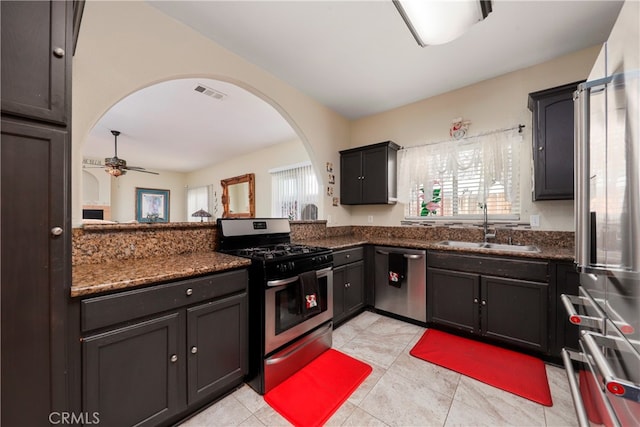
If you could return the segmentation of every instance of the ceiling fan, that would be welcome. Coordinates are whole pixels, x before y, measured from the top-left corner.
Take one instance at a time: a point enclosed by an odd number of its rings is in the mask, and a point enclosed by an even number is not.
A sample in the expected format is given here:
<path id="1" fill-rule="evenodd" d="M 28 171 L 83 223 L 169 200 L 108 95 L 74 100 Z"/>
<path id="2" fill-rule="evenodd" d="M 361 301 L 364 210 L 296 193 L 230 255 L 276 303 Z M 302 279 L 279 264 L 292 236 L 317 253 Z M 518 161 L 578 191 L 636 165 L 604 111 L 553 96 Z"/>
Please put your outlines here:
<path id="1" fill-rule="evenodd" d="M 132 166 L 127 166 L 127 162 L 123 159 L 117 158 L 117 138 L 120 134 L 120 131 L 112 130 L 110 131 L 114 136 L 115 140 L 114 147 L 114 156 L 110 158 L 105 158 L 105 171 L 112 176 L 117 178 L 118 177 L 125 174 L 128 171 L 140 172 L 158 175 L 160 173 L 145 170 L 144 168 Z"/>

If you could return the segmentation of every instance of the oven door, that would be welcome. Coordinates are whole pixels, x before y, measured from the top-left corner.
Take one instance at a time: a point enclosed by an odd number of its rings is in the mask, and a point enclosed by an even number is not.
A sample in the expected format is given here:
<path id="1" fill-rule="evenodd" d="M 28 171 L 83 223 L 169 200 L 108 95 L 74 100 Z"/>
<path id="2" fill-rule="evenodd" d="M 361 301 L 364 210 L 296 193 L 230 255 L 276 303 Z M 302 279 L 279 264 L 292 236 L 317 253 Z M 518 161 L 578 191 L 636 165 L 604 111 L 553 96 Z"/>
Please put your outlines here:
<path id="1" fill-rule="evenodd" d="M 311 315 L 306 314 L 302 306 L 302 286 L 299 275 L 284 279 L 268 281 L 265 299 L 265 344 L 264 355 L 267 355 L 282 346 L 301 336 L 333 318 L 333 274 L 332 267 L 329 267 L 316 271 L 318 285 L 317 304 L 319 308 L 318 312 Z"/>

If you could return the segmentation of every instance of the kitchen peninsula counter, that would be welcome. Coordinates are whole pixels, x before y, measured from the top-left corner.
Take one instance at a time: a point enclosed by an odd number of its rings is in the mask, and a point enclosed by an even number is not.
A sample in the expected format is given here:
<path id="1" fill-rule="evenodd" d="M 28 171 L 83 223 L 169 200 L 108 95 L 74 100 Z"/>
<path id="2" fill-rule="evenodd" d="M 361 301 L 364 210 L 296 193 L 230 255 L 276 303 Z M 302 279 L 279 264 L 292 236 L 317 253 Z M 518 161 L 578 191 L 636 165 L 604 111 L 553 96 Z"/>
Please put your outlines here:
<path id="1" fill-rule="evenodd" d="M 127 289 L 150 284 L 163 282 L 246 267 L 250 265 L 251 261 L 247 259 L 212 251 L 153 257 L 121 260 L 94 264 L 87 264 L 73 265 L 72 276 L 71 297 L 85 296 L 104 292 Z"/>

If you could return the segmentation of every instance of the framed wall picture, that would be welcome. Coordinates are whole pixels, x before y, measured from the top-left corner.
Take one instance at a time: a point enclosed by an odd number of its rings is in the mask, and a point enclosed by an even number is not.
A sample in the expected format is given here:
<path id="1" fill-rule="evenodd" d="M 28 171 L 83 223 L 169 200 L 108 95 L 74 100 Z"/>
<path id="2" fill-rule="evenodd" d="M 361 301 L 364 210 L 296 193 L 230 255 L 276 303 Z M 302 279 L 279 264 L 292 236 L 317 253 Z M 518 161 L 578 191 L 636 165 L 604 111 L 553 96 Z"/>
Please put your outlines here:
<path id="1" fill-rule="evenodd" d="M 136 221 L 144 223 L 156 223 L 169 222 L 169 206 L 170 190 L 142 188 L 136 187 Z"/>

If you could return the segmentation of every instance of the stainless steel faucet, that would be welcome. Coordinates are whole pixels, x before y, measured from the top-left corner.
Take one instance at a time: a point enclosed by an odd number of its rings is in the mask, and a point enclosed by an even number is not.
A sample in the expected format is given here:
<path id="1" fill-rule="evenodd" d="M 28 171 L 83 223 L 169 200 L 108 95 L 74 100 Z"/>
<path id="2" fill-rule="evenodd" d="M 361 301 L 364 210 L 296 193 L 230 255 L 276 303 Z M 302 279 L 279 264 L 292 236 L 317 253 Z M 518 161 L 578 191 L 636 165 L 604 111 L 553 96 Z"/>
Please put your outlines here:
<path id="1" fill-rule="evenodd" d="M 487 206 L 486 202 L 484 203 L 479 203 L 479 208 L 480 206 L 483 210 L 483 222 L 484 240 L 485 244 L 489 238 L 495 238 L 497 234 L 493 233 L 489 233 L 488 230 L 488 219 Z"/>

